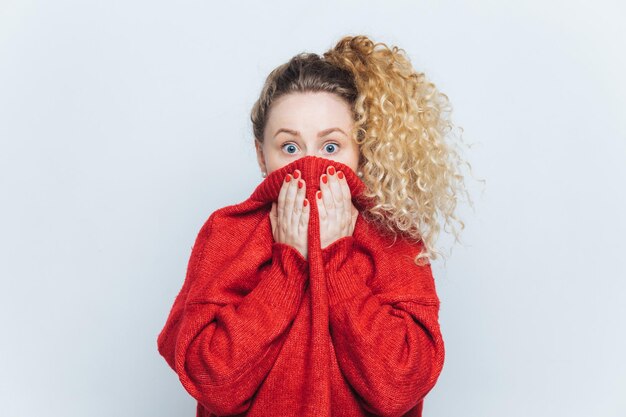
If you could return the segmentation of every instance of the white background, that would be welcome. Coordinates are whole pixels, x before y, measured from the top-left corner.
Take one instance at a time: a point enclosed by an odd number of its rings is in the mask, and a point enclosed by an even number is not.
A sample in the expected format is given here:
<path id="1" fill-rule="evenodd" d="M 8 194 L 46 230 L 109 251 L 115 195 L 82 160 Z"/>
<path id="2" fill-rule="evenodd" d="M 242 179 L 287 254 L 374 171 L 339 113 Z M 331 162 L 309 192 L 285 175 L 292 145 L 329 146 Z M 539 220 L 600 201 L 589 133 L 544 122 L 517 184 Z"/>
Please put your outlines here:
<path id="1" fill-rule="evenodd" d="M 620 1 L 383 1 L 225 3 L 192 1 L 0 1 L 0 415 L 14 417 L 195 416 L 195 402 L 157 351 L 156 340 L 182 282 L 194 238 L 209 214 L 219 207 L 243 201 L 262 179 L 255 159 L 249 115 L 267 74 L 299 51 L 323 53 L 344 35 L 362 34 L 406 50 L 417 70 L 423 71 L 452 100 L 454 122 L 463 128 L 465 141 L 476 144 L 466 156 L 484 187 L 469 176 L 475 210 L 463 203 L 459 212 L 466 225 L 460 245 L 444 234 L 439 246 L 449 251 L 449 260 L 433 264 L 442 305 L 440 318 L 447 356 L 441 378 L 425 400 L 424 417 L 626 416 L 625 306 L 626 160 L 625 6 Z"/>

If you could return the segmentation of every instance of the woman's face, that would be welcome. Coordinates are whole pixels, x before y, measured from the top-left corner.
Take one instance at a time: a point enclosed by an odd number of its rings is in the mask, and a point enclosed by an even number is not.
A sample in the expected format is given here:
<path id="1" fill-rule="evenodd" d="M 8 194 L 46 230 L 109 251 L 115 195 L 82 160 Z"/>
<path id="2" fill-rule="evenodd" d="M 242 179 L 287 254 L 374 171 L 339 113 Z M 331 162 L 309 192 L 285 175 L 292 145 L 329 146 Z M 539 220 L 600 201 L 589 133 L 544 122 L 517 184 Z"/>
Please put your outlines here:
<path id="1" fill-rule="evenodd" d="M 324 92 L 308 92 L 306 93 L 290 93 L 281 97 L 273 103 L 270 109 L 268 120 L 264 133 L 264 141 L 262 145 L 255 141 L 259 165 L 262 170 L 268 174 L 300 158 L 311 155 L 326 158 L 343 163 L 356 172 L 359 159 L 359 151 L 358 144 L 349 136 L 354 124 L 350 107 L 342 98 L 335 94 Z"/>

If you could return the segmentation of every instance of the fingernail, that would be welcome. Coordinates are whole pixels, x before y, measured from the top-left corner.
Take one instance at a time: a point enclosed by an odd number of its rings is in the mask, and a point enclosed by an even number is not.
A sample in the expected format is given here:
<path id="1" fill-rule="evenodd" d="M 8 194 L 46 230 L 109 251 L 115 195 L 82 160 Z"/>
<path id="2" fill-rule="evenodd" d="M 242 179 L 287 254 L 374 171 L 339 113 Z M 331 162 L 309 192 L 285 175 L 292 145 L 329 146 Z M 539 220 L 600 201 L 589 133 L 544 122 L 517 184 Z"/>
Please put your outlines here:
<path id="1" fill-rule="evenodd" d="M 308 203 L 307 199 L 304 199 L 303 204 L 305 208 L 308 204 Z"/>
<path id="2" fill-rule="evenodd" d="M 322 197 L 321 191 L 319 189 L 316 194 L 316 197 L 319 199 L 323 198 Z"/>
<path id="3" fill-rule="evenodd" d="M 304 184 L 302 180 L 299 180 L 298 183 L 298 188 L 300 189 L 302 188 Z"/>
<path id="4" fill-rule="evenodd" d="M 285 182 L 290 182 L 291 178 L 291 175 L 289 174 L 288 173 L 285 179 Z"/>
<path id="5" fill-rule="evenodd" d="M 328 178 L 327 178 L 326 174 L 323 174 L 322 176 L 322 180 L 325 185 L 328 181 Z"/>
<path id="6" fill-rule="evenodd" d="M 344 175 L 342 171 L 339 171 L 337 175 L 339 179 L 343 179 L 344 177 Z"/>
<path id="7" fill-rule="evenodd" d="M 332 166 L 331 165 L 328 169 L 328 173 L 331 175 L 334 175 L 335 171 L 335 168 Z"/>
<path id="8" fill-rule="evenodd" d="M 300 173 L 297 169 L 294 173 L 294 178 L 298 179 L 299 177 L 300 179 Z"/>

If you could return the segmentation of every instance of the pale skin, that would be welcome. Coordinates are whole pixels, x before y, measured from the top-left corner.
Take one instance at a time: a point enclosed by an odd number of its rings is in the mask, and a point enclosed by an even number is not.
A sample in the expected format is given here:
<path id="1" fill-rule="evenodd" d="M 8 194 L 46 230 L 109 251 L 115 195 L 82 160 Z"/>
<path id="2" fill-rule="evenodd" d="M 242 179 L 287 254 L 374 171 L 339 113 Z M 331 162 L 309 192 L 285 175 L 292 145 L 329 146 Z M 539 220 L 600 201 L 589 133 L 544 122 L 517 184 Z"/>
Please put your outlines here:
<path id="1" fill-rule="evenodd" d="M 300 158 L 310 155 L 322 157 L 340 162 L 357 172 L 359 156 L 358 144 L 349 136 L 354 124 L 350 108 L 347 102 L 335 94 L 324 92 L 290 93 L 281 97 L 272 104 L 262 143 L 255 141 L 258 162 L 262 171 L 268 174 Z M 321 175 L 319 183 L 310 185 L 318 187 L 316 202 L 319 213 L 321 246 L 323 249 L 338 239 L 352 235 L 358 215 L 358 211 L 352 202 L 350 189 L 343 173 L 330 165 L 326 173 Z M 272 204 L 270 219 L 274 241 L 293 246 L 307 260 L 308 236 L 308 225 L 310 210 L 310 202 L 304 197 L 307 185 L 302 179 L 299 170 L 287 174 L 280 191 L 277 201 Z"/>

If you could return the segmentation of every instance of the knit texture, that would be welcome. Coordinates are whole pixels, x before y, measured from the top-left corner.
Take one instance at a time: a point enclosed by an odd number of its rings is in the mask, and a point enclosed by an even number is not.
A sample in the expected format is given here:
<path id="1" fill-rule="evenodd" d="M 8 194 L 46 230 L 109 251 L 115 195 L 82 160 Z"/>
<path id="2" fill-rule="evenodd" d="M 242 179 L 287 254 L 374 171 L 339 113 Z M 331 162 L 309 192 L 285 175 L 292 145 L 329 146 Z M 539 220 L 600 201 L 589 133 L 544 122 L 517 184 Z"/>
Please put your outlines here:
<path id="1" fill-rule="evenodd" d="M 339 238 L 322 250 L 320 243 L 319 220 L 315 197 L 321 176 L 330 164 L 345 174 L 355 206 L 360 212 L 370 204 L 362 195 L 366 185 L 348 166 L 325 158 L 306 156 L 274 171 L 258 185 L 250 197 L 241 203 L 221 208 L 212 213 L 199 231 L 191 252 L 185 279 L 157 341 L 158 351 L 177 374 L 186 391 L 198 401 L 197 417 L 232 416 L 266 417 L 389 416 L 421 416 L 424 397 L 435 385 L 444 364 L 444 346 L 438 321 L 439 303 L 430 264 L 416 265 L 412 261 L 422 247 L 399 236 L 395 242 L 358 214 L 353 235 Z M 299 168 L 306 183 L 306 196 L 311 204 L 310 211 L 307 260 L 292 246 L 274 241 L 269 216 L 272 202 L 276 201 L 285 176 Z"/>

